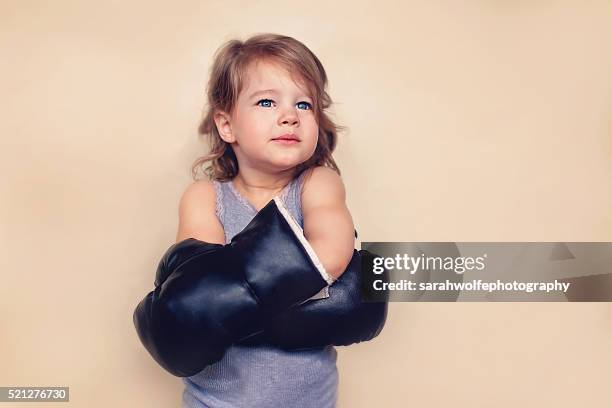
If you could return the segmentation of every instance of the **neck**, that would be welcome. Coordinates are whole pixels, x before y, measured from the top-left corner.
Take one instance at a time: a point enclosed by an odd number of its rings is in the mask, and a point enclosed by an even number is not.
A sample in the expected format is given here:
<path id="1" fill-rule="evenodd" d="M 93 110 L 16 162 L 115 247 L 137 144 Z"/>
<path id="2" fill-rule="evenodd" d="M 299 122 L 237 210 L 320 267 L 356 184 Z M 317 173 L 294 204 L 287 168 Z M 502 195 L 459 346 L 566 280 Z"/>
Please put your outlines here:
<path id="1" fill-rule="evenodd" d="M 272 174 L 251 170 L 241 169 L 233 180 L 235 186 L 247 194 L 253 197 L 262 197 L 273 196 L 280 192 L 293 178 L 293 169 L 280 173 Z"/>

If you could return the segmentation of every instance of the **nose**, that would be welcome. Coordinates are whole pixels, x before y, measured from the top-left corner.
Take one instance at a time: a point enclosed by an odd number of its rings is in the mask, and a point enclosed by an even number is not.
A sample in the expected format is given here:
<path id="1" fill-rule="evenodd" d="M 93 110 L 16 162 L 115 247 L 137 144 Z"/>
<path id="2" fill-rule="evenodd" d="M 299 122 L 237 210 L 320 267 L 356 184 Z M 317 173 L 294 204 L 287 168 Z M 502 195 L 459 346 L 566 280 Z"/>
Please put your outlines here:
<path id="1" fill-rule="evenodd" d="M 280 113 L 279 118 L 279 125 L 299 126 L 299 118 L 295 109 L 295 107 L 284 107 Z"/>

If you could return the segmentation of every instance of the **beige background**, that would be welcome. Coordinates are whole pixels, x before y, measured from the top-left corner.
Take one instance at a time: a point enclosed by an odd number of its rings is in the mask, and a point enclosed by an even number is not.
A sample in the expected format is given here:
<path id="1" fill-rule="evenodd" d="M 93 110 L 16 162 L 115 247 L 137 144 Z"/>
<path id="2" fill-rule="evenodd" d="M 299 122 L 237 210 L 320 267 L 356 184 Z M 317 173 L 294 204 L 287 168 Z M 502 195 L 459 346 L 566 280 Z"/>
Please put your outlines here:
<path id="1" fill-rule="evenodd" d="M 158 259 L 175 238 L 178 198 L 189 182 L 189 165 L 206 147 L 195 136 L 203 105 L 203 89 L 214 50 L 227 39 L 268 31 L 292 35 L 310 47 L 326 65 L 337 121 L 350 127 L 335 155 L 343 173 L 349 205 L 361 239 L 369 241 L 612 241 L 612 51 L 612 5 L 607 1 L 410 1 L 406 2 L 322 1 L 295 2 L 177 1 L 46 1 L 4 0 L 0 3 L 1 183 L 0 385 L 70 385 L 71 402 L 57 407 L 179 407 L 183 384 L 156 365 L 139 342 L 132 324 L 132 309 L 151 288 Z M 530 304 L 526 303 L 394 304 L 384 331 L 374 342 L 339 349 L 340 407 L 516 407 L 609 407 L 612 369 L 612 306 L 608 304 Z"/>

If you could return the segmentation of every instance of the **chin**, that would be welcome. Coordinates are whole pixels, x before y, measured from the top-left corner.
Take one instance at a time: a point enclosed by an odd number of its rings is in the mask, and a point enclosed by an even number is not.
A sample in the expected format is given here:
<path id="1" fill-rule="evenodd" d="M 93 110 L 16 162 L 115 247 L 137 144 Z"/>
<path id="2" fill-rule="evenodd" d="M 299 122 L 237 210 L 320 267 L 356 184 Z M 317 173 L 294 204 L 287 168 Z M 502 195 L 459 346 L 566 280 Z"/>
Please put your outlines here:
<path id="1" fill-rule="evenodd" d="M 292 157 L 290 158 L 285 158 L 274 161 L 274 165 L 285 168 L 286 169 L 294 167 L 302 163 L 308 159 L 309 158 L 296 157 Z"/>

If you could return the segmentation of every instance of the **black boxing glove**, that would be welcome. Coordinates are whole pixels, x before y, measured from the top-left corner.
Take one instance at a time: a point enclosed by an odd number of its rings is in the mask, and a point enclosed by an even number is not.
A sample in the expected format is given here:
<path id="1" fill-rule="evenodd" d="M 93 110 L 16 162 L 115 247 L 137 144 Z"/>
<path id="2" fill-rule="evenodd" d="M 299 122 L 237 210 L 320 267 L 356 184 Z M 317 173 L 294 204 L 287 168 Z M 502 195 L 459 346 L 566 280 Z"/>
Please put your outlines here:
<path id="1" fill-rule="evenodd" d="M 373 277 L 361 275 L 362 262 L 366 265 L 373 264 L 374 255 L 364 250 L 359 251 L 355 250 L 352 258 L 345 272 L 329 287 L 329 298 L 311 300 L 290 309 L 275 318 L 265 326 L 264 331 L 238 343 L 244 346 L 267 345 L 287 350 L 298 350 L 324 347 L 329 345 L 344 346 L 370 340 L 377 336 L 383 329 L 386 319 L 388 307 L 388 296 L 378 302 L 364 302 L 362 298 L 362 290 L 371 286 Z M 385 271 L 375 279 L 387 280 L 388 271 Z"/>
<path id="2" fill-rule="evenodd" d="M 171 246 L 161 260 L 156 275 L 155 288 L 137 306 L 133 316 L 135 327 L 142 343 L 156 361 L 173 375 L 184 377 L 194 375 L 209 365 L 219 361 L 232 343 L 257 334 L 275 316 L 308 299 L 333 282 L 332 278 L 328 275 L 297 224 L 279 199 L 275 198 L 259 211 L 252 221 L 226 245 L 212 244 L 190 238 Z"/>

